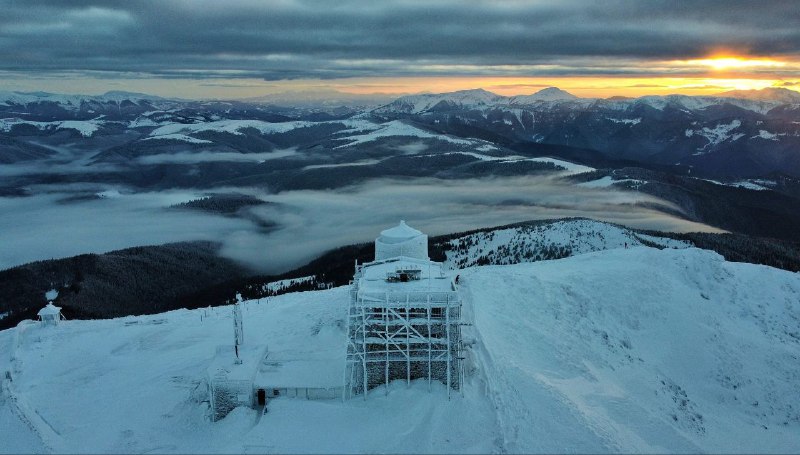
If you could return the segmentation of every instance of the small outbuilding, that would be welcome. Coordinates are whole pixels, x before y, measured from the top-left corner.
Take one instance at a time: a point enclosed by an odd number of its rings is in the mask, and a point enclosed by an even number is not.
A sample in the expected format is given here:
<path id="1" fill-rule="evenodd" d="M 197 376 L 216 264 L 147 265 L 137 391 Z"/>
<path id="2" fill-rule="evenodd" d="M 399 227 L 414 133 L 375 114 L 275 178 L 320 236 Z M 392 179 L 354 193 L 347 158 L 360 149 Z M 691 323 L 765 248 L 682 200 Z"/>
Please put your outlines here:
<path id="1" fill-rule="evenodd" d="M 268 351 L 267 346 L 243 345 L 238 347 L 238 353 L 235 352 L 235 346 L 225 345 L 217 347 L 216 354 L 207 370 L 207 382 L 209 390 L 212 418 L 215 421 L 224 417 L 237 406 L 254 407 L 257 403 L 253 386 L 255 377 L 262 359 L 266 357 Z"/>
<path id="2" fill-rule="evenodd" d="M 61 308 L 56 306 L 49 302 L 46 306 L 39 311 L 38 314 L 39 319 L 43 326 L 52 325 L 57 325 L 63 317 L 61 313 Z"/>

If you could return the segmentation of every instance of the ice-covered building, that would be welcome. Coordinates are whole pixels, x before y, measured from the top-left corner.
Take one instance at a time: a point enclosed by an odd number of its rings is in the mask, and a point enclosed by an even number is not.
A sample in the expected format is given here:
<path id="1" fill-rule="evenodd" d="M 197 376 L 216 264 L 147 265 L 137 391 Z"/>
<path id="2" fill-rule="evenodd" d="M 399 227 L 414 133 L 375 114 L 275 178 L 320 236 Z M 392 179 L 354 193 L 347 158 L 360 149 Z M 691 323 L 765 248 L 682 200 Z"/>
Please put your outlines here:
<path id="1" fill-rule="evenodd" d="M 396 257 L 404 257 L 428 260 L 428 237 L 421 232 L 407 225 L 404 221 L 400 221 L 399 225 L 381 232 L 380 236 L 375 240 L 375 261 L 379 261 Z"/>
<path id="2" fill-rule="evenodd" d="M 241 298 L 237 296 L 240 302 L 233 306 L 234 334 L 234 344 L 218 346 L 215 355 L 207 369 L 206 382 L 208 387 L 211 417 L 215 421 L 225 417 L 234 408 L 241 406 L 266 409 L 268 399 L 280 397 L 311 399 L 332 399 L 341 398 L 343 393 L 343 353 L 340 347 L 344 340 L 343 336 L 331 347 L 312 343 L 295 347 L 291 352 L 273 352 L 264 345 L 252 345 L 244 343 Z"/>
<path id="3" fill-rule="evenodd" d="M 39 310 L 38 315 L 39 319 L 43 325 L 57 325 L 62 318 L 61 308 L 56 306 L 49 302 L 46 306 Z"/>
<path id="4" fill-rule="evenodd" d="M 217 347 L 216 353 L 207 370 L 207 380 L 211 409 L 212 419 L 217 420 L 226 416 L 230 411 L 239 406 L 254 407 L 258 404 L 258 397 L 254 388 L 254 383 L 260 362 L 267 356 L 267 346 L 240 346 L 226 345 Z"/>
<path id="5" fill-rule="evenodd" d="M 426 379 L 430 382 L 439 381 L 449 386 L 448 391 L 461 389 L 461 303 L 454 279 L 444 271 L 442 264 L 429 260 L 426 235 L 402 222 L 397 226 L 383 231 L 375 242 L 375 261 L 356 266 L 350 300 L 347 331 L 348 335 L 344 393 L 347 398 L 362 394 L 366 397 L 366 391 L 394 380 Z"/>

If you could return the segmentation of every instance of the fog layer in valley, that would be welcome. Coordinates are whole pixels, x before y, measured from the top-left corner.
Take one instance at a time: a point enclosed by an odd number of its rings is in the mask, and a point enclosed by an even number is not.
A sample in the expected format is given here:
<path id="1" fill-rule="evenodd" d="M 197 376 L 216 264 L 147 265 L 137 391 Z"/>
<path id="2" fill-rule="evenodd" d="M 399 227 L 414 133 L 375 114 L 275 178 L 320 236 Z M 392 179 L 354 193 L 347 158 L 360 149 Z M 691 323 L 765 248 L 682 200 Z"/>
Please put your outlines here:
<path id="1" fill-rule="evenodd" d="M 640 193 L 603 188 L 582 188 L 548 176 L 458 180 L 425 179 L 407 180 L 382 179 L 337 190 L 322 191 L 302 190 L 271 195 L 243 188 L 227 188 L 214 191 L 247 193 L 273 203 L 249 209 L 251 217 L 278 224 L 274 230 L 265 229 L 264 224 L 240 217 L 227 217 L 195 211 L 167 209 L 170 205 L 200 197 L 205 193 L 186 191 L 134 193 L 106 188 L 102 198 L 75 198 L 76 188 L 37 187 L 35 196 L 0 199 L 0 237 L 7 240 L 0 251 L 0 270 L 35 260 L 65 257 L 90 252 L 102 252 L 133 246 L 189 240 L 214 240 L 223 243 L 222 254 L 264 273 L 276 273 L 301 265 L 329 249 L 348 244 L 372 241 L 380 231 L 402 219 L 431 235 L 442 234 L 533 219 L 583 216 L 639 228 L 674 231 L 719 231 L 712 227 L 687 221 L 651 208 L 654 203 L 676 210 L 667 203 Z"/>

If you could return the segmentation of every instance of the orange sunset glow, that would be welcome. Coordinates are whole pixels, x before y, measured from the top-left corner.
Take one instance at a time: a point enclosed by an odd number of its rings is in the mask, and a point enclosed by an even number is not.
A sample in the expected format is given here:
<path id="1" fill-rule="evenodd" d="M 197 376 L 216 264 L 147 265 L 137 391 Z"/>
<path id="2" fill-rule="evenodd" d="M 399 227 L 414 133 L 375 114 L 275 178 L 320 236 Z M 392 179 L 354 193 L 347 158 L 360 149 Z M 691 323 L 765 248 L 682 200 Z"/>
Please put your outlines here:
<path id="1" fill-rule="evenodd" d="M 72 78 L 68 75 L 34 80 L 18 78 L 12 73 L 6 74 L 5 81 L 23 90 L 40 89 L 42 83 L 57 85 L 61 91 L 85 93 L 125 87 L 131 90 L 192 98 L 246 98 L 278 93 L 328 90 L 361 95 L 378 94 L 390 96 L 419 93 L 435 93 L 480 88 L 505 96 L 533 93 L 546 87 L 555 86 L 581 97 L 602 98 L 617 96 L 632 97 L 675 94 L 698 95 L 712 95 L 731 90 L 755 90 L 771 87 L 780 87 L 796 90 L 800 89 L 800 60 L 728 55 L 686 60 L 577 62 L 566 61 L 556 64 L 486 66 L 410 64 L 424 76 L 379 76 L 321 79 L 303 78 L 270 81 L 248 77 L 240 77 L 222 72 L 211 82 L 189 77 L 164 79 L 135 77 L 110 81 L 94 77 Z M 497 75 L 479 74 L 487 72 Z"/>
<path id="2" fill-rule="evenodd" d="M 392 94 L 406 94 L 428 92 L 432 93 L 481 88 L 504 96 L 532 93 L 550 86 L 555 86 L 581 97 L 594 97 L 603 98 L 615 96 L 635 97 L 649 95 L 683 94 L 694 95 L 710 95 L 731 90 L 747 90 L 800 83 L 800 79 L 771 79 L 731 78 L 719 79 L 711 77 L 687 78 L 647 77 L 639 78 L 623 77 L 533 77 L 529 78 L 511 77 L 490 77 L 429 77 L 331 82 L 332 87 L 343 92 L 363 94 L 381 93 Z"/>
<path id="3" fill-rule="evenodd" d="M 800 61 L 748 56 L 731 56 L 727 55 L 696 59 L 627 63 L 632 72 L 651 73 L 642 76 L 591 75 L 585 76 L 560 75 L 556 76 L 510 76 L 496 77 L 474 76 L 435 76 L 421 77 L 350 79 L 343 81 L 331 81 L 330 85 L 338 90 L 351 93 L 368 94 L 372 93 L 403 94 L 426 92 L 442 92 L 480 88 L 505 96 L 531 93 L 546 87 L 555 86 L 579 96 L 603 98 L 615 96 L 634 97 L 649 95 L 684 94 L 689 95 L 711 95 L 730 90 L 757 90 L 769 87 L 783 87 L 796 90 L 800 85 Z M 531 67 L 533 73 L 546 66 Z M 300 80 L 293 84 L 304 84 Z"/>

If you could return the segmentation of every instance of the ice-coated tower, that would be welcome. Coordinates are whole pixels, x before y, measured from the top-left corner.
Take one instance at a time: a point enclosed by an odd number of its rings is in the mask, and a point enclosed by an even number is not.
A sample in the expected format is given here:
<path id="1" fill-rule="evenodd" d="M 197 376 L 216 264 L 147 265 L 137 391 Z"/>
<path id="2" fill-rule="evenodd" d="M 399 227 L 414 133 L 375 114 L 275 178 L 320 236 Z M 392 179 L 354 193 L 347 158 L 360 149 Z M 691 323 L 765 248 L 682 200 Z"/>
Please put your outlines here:
<path id="1" fill-rule="evenodd" d="M 356 263 L 351 289 L 347 321 L 348 336 L 343 395 L 345 399 L 360 395 L 366 399 L 369 390 L 382 386 L 387 394 L 392 381 L 403 380 L 410 386 L 411 380 L 427 380 L 430 389 L 434 381 L 446 384 L 448 392 L 460 390 L 462 381 L 461 302 L 453 274 L 445 270 L 443 264 L 429 260 L 426 235 L 402 222 L 398 225 L 383 231 L 375 242 L 375 261 L 362 264 Z"/>

